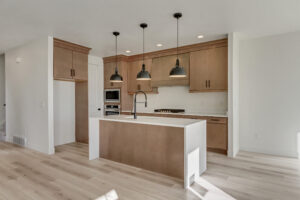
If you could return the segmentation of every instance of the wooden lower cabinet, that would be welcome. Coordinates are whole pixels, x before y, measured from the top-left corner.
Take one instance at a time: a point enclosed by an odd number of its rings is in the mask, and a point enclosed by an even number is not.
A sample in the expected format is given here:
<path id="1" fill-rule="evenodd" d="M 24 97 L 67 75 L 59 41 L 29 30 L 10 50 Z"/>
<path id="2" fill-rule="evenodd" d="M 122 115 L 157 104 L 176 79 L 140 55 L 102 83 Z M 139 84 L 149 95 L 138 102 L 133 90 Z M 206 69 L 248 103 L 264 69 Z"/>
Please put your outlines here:
<path id="1" fill-rule="evenodd" d="M 88 133 L 88 82 L 86 81 L 84 82 L 76 82 L 75 85 L 75 119 L 76 123 L 75 128 L 75 134 L 76 142 L 84 143 L 88 144 L 89 140 Z"/>
<path id="2" fill-rule="evenodd" d="M 144 124 L 120 122 L 100 120 L 100 136 L 99 140 L 100 146 L 100 157 L 103 158 L 137 167 L 175 177 L 182 179 L 184 178 L 184 128 L 178 127 L 161 126 Z"/>
<path id="3" fill-rule="evenodd" d="M 228 143 L 228 121 L 227 117 L 218 117 L 198 116 L 188 115 L 174 114 L 170 114 L 166 113 L 162 114 L 152 113 L 138 113 L 138 115 L 143 116 L 167 117 L 174 118 L 188 118 L 193 119 L 206 120 L 207 122 L 207 147 L 208 151 L 210 151 L 225 154 L 227 155 Z M 128 112 L 122 112 L 122 114 L 131 114 Z"/>
<path id="4" fill-rule="evenodd" d="M 208 150 L 223 153 L 227 153 L 227 130 L 227 124 L 217 123 L 207 123 L 207 146 Z"/>

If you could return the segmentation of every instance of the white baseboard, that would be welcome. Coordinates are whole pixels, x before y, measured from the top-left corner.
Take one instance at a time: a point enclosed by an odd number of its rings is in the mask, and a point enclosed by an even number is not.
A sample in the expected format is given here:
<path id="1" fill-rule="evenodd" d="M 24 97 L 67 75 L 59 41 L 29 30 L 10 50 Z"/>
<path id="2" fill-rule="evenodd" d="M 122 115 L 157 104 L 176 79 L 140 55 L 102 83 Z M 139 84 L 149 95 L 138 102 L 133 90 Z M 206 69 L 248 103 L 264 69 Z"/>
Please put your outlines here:
<path id="1" fill-rule="evenodd" d="M 271 151 L 266 149 L 257 148 L 251 147 L 240 147 L 240 151 L 245 151 L 257 153 L 267 154 L 276 156 L 289 157 L 294 158 L 298 158 L 298 156 L 297 152 L 284 151 L 276 150 L 275 149 Z"/>

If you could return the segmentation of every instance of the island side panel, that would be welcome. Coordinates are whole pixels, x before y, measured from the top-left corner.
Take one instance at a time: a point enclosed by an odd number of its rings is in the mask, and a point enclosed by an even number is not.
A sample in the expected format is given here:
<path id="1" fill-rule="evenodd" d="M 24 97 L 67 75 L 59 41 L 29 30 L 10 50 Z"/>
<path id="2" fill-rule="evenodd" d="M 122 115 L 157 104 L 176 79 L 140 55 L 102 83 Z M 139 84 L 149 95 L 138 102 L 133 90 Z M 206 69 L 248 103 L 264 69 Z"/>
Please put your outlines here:
<path id="1" fill-rule="evenodd" d="M 165 126 L 120 122 L 100 120 L 100 157 L 152 171 L 183 179 L 184 177 L 184 128 Z"/>
<path id="2" fill-rule="evenodd" d="M 99 159 L 99 119 L 95 118 L 89 118 L 89 160 Z"/>
<path id="3" fill-rule="evenodd" d="M 184 187 L 187 188 L 190 186 L 191 182 L 191 177 L 194 176 L 194 178 L 195 182 L 203 172 L 206 171 L 207 167 L 207 155 L 206 134 L 206 121 L 203 120 L 185 127 L 185 174 Z M 197 164 L 194 163 L 197 162 Z"/>

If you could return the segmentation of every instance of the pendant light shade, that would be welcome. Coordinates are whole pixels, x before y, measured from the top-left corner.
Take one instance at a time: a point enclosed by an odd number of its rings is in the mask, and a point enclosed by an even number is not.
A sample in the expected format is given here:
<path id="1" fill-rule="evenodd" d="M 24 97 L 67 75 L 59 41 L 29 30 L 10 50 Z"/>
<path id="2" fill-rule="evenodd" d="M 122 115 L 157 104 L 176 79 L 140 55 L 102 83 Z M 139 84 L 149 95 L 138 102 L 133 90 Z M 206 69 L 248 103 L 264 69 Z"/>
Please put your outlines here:
<path id="1" fill-rule="evenodd" d="M 146 70 L 144 60 L 144 45 L 145 47 L 144 42 L 144 29 L 147 28 L 148 25 L 146 23 L 142 23 L 141 25 L 140 23 L 140 26 L 143 30 L 143 62 L 141 71 L 137 74 L 137 78 L 135 79 L 140 80 L 151 80 L 151 76 L 149 72 L 147 71 Z"/>
<path id="2" fill-rule="evenodd" d="M 110 82 L 118 83 L 119 82 L 123 82 L 123 80 L 122 76 L 118 74 L 118 70 L 117 69 L 113 75 L 111 75 L 110 80 Z"/>
<path id="3" fill-rule="evenodd" d="M 111 75 L 110 80 L 110 82 L 117 83 L 123 82 L 123 79 L 121 75 L 119 75 L 118 70 L 117 62 L 118 64 L 117 55 L 117 38 L 120 33 L 118 32 L 113 32 L 113 34 L 116 38 L 116 58 L 114 59 L 116 59 L 115 63 L 116 61 L 115 73 Z"/>
<path id="4" fill-rule="evenodd" d="M 142 69 L 137 75 L 137 80 L 151 80 L 151 76 L 149 72 L 145 70 L 145 64 L 142 65 Z"/>
<path id="5" fill-rule="evenodd" d="M 186 77 L 186 74 L 184 68 L 180 66 L 178 57 L 176 60 L 176 64 L 174 68 L 172 68 L 172 70 L 170 72 L 169 77 L 172 77 L 177 78 L 175 77 L 179 78 L 182 77 Z"/>
<path id="6" fill-rule="evenodd" d="M 186 77 L 186 73 L 183 67 L 181 65 L 180 67 L 180 62 L 178 56 L 178 38 L 179 32 L 178 34 L 179 30 L 178 32 L 179 27 L 178 23 L 179 19 L 180 18 L 182 17 L 182 13 L 176 13 L 172 16 L 177 19 L 177 57 L 175 66 L 173 67 L 169 74 L 169 77 L 178 78 Z"/>

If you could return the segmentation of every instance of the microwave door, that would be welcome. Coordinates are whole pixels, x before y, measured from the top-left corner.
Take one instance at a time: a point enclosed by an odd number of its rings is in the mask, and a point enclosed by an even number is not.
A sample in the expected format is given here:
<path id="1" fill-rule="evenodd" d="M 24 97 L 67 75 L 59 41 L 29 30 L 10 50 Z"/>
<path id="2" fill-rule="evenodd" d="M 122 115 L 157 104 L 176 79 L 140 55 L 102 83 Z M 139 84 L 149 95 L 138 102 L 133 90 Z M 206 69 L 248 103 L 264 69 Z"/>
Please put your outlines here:
<path id="1" fill-rule="evenodd" d="M 120 102 L 120 91 L 118 90 L 108 90 L 106 91 L 105 92 L 105 98 L 106 102 Z"/>

